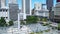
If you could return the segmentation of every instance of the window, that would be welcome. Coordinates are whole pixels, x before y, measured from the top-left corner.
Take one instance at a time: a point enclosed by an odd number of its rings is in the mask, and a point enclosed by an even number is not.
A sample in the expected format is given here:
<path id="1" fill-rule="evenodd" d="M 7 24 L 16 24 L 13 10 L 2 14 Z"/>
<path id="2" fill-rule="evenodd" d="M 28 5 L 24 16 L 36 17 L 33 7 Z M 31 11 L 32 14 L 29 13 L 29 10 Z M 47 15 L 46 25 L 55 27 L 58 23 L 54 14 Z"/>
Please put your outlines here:
<path id="1" fill-rule="evenodd" d="M 39 5 L 38 8 L 39 9 L 40 9 Z"/>
<path id="2" fill-rule="evenodd" d="M 1 10 L 0 10 L 1 13 L 3 11 Z"/>

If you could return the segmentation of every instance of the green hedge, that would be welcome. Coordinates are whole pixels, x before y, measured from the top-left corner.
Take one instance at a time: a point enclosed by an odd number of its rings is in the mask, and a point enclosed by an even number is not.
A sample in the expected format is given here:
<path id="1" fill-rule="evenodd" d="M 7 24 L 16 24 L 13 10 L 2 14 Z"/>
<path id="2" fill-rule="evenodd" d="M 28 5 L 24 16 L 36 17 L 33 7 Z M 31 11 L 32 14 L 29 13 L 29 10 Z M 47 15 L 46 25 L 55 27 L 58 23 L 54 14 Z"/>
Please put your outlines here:
<path id="1" fill-rule="evenodd" d="M 60 30 L 60 23 L 58 23 L 58 30 Z"/>
<path id="2" fill-rule="evenodd" d="M 26 24 L 37 23 L 38 19 L 38 17 L 34 16 L 27 16 L 26 23 Z"/>
<path id="3" fill-rule="evenodd" d="M 10 26 L 14 25 L 13 21 L 9 21 L 8 24 L 9 22 L 9 26 Z"/>
<path id="4" fill-rule="evenodd" d="M 39 21 L 47 22 L 45 21 L 47 21 L 47 18 L 45 17 L 38 17 Z"/>

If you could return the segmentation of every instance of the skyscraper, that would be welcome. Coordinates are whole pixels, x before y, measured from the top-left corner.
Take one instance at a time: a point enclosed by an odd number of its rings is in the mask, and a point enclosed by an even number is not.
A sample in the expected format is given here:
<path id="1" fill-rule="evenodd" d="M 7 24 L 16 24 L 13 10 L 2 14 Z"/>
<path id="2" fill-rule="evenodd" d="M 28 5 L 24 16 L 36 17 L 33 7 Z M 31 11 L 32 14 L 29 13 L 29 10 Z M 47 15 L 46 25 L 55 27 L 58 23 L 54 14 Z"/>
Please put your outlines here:
<path id="1" fill-rule="evenodd" d="M 52 20 L 53 14 L 52 8 L 53 6 L 53 0 L 46 0 L 47 9 L 49 10 L 49 20 L 51 20 L 52 22 L 53 18 Z"/>
<path id="2" fill-rule="evenodd" d="M 18 12 L 19 8 L 18 7 L 17 0 L 9 0 L 9 16 L 11 20 L 17 20 L 18 18 Z"/>
<path id="3" fill-rule="evenodd" d="M 57 2 L 60 2 L 60 0 L 57 0 Z"/>
<path id="4" fill-rule="evenodd" d="M 0 0 L 0 8 L 2 8 L 6 7 L 6 0 Z"/>
<path id="5" fill-rule="evenodd" d="M 0 1 L 0 9 L 1 7 L 1 0 Z"/>
<path id="6" fill-rule="evenodd" d="M 47 8 L 49 11 L 53 6 L 53 0 L 46 0 Z"/>
<path id="7" fill-rule="evenodd" d="M 26 13 L 26 15 L 31 15 L 31 0 L 22 0 L 22 12 Z"/>

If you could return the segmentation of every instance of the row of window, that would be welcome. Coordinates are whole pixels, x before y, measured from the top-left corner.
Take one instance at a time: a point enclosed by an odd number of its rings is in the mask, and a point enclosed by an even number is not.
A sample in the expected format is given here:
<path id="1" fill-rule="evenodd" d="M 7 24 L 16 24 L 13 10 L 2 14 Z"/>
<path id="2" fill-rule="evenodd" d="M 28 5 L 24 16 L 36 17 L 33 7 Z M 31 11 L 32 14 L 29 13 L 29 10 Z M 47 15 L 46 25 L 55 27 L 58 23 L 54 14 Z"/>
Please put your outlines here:
<path id="1" fill-rule="evenodd" d="M 9 10 L 0 10 L 1 13 L 2 11 L 5 12 L 6 11 L 7 12 Z"/>

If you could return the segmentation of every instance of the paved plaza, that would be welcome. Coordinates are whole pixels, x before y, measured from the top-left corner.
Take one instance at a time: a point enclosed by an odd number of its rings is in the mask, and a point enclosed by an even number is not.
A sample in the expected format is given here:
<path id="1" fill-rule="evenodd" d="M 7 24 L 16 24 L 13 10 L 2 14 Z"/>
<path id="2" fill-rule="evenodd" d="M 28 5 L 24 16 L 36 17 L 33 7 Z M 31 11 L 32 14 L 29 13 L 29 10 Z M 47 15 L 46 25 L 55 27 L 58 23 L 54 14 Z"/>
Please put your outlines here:
<path id="1" fill-rule="evenodd" d="M 43 31 L 43 34 L 58 34 L 58 30 L 54 30 L 46 26 L 43 26 L 39 23 L 35 24 L 23 25 L 21 29 L 18 29 L 17 27 L 17 23 L 14 23 L 16 24 L 10 27 L 0 27 L 0 34 L 28 34 L 32 32 L 38 32 Z M 44 32 L 44 30 L 48 30 L 49 29 L 51 30 L 48 32 Z"/>

